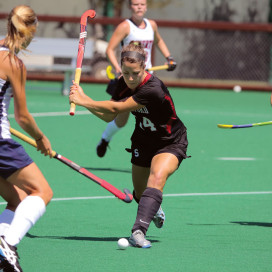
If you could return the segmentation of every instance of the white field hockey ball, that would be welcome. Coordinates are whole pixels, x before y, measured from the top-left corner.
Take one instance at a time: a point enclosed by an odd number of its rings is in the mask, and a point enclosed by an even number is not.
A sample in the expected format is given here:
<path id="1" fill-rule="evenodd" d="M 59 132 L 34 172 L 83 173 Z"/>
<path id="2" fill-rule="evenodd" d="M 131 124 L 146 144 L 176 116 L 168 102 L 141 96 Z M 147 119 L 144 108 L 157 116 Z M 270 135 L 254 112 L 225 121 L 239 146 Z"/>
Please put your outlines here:
<path id="1" fill-rule="evenodd" d="M 129 243 L 127 239 L 125 238 L 120 238 L 118 241 L 118 245 L 119 249 L 125 250 L 123 249 L 126 249 L 129 245 Z"/>
<path id="2" fill-rule="evenodd" d="M 241 86 L 237 85 L 236 84 L 233 88 L 233 91 L 237 93 L 241 92 L 242 90 Z"/>

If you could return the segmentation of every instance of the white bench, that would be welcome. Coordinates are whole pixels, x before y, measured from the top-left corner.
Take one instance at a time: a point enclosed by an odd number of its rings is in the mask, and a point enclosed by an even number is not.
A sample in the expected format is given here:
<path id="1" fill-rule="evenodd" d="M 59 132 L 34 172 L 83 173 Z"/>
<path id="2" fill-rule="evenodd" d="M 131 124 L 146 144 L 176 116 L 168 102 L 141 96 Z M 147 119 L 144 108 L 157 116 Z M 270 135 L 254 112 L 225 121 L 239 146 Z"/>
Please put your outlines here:
<path id="1" fill-rule="evenodd" d="M 20 52 L 18 56 L 22 59 L 28 71 L 60 72 L 64 72 L 64 78 L 62 90 L 62 94 L 65 95 L 69 94 L 69 89 L 71 82 L 76 66 L 76 62 L 78 50 L 79 39 L 65 38 L 53 38 L 35 37 L 27 48 L 28 52 Z M 84 55 L 84 59 L 90 59 L 93 57 L 94 47 L 94 41 L 91 39 L 87 39 L 86 42 Z M 92 66 L 82 66 L 82 72 L 90 71 Z M 65 63 L 57 62 L 56 61 L 57 58 L 65 60 Z"/>

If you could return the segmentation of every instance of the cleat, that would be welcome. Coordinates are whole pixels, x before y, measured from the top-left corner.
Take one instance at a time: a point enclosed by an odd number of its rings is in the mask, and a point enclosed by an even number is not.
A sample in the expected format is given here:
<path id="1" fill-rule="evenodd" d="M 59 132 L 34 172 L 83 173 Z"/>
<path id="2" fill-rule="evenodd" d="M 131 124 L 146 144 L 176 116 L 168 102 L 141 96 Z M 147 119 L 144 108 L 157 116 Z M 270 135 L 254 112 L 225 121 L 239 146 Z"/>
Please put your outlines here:
<path id="1" fill-rule="evenodd" d="M 0 239 L 0 268 L 2 269 L 4 269 L 0 271 L 7 272 L 22 272 L 22 269 L 19 264 L 18 259 L 19 257 L 17 253 L 17 248 L 14 246 L 9 245 L 6 241 L 5 241 L 3 236 L 1 236 Z"/>
<path id="2" fill-rule="evenodd" d="M 132 246 L 142 248 L 150 248 L 151 246 L 151 242 L 145 239 L 145 236 L 141 230 L 135 230 L 131 235 L 129 239 L 129 242 Z"/>
<path id="3" fill-rule="evenodd" d="M 161 206 L 158 211 L 154 217 L 153 220 L 152 220 L 157 228 L 162 228 L 164 224 L 165 218 L 165 214 L 162 209 Z"/>
<path id="4" fill-rule="evenodd" d="M 100 157 L 104 157 L 105 153 L 106 153 L 109 142 L 108 142 L 102 138 L 98 145 L 97 144 L 96 152 L 97 150 L 97 155 Z"/>

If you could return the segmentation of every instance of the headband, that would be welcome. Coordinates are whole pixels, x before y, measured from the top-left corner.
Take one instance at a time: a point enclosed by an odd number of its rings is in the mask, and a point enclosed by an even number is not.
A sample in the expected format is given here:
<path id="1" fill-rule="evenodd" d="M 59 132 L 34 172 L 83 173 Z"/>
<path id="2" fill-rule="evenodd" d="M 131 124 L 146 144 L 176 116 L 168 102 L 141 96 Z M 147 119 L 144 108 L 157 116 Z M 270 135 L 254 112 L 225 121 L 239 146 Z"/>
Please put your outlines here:
<path id="1" fill-rule="evenodd" d="M 127 52 L 122 52 L 121 55 L 121 59 L 125 58 L 123 57 L 134 58 L 139 59 L 141 61 L 145 61 L 145 56 L 144 56 L 138 52 L 134 51 L 125 51 Z"/>

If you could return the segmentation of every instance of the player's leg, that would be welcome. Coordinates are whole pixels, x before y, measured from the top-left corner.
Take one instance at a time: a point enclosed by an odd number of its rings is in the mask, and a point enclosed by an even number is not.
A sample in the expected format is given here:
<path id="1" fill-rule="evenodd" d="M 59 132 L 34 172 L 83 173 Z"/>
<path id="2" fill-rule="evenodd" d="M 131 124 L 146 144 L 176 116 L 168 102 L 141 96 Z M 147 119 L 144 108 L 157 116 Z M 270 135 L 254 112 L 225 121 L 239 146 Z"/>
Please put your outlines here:
<path id="1" fill-rule="evenodd" d="M 145 248 L 151 247 L 151 242 L 145 239 L 145 235 L 151 222 L 156 214 L 160 208 L 162 201 L 162 193 L 165 183 L 167 179 L 178 167 L 179 162 L 176 156 L 172 154 L 168 153 L 162 153 L 157 155 L 152 159 L 151 166 L 146 188 L 142 194 L 139 202 L 136 220 L 132 229 L 132 234 L 130 238 L 130 243 L 135 246 Z M 141 179 L 141 174 L 142 170 L 141 167 L 135 167 L 133 168 L 136 173 L 133 173 L 133 177 L 138 179 L 133 181 L 134 184 L 139 183 L 143 183 L 143 179 Z"/>
<path id="2" fill-rule="evenodd" d="M 176 156 L 169 154 L 170 156 L 166 155 L 169 153 L 161 153 L 167 156 L 161 156 L 159 157 L 160 159 L 164 157 L 166 159 L 162 159 L 162 163 L 163 162 L 166 164 L 170 163 L 169 164 L 170 166 L 174 166 L 167 170 L 169 170 L 169 172 L 166 172 L 167 177 L 162 177 L 163 181 L 164 180 L 164 185 L 168 178 L 177 168 L 179 163 Z M 164 224 L 165 220 L 165 214 L 161 207 L 161 205 L 159 209 L 153 219 L 153 221 L 157 228 L 162 228 Z M 154 186 L 156 185 L 152 184 L 153 181 L 157 182 L 157 180 L 154 173 L 158 173 L 159 172 L 155 170 L 153 173 L 153 167 L 150 174 L 149 185 L 146 186 Z M 170 159 L 171 161 L 173 158 L 174 162 L 172 163 L 173 162 L 168 162 L 166 161 Z M 154 157 L 154 160 L 158 159 L 158 157 Z M 159 165 L 160 164 L 155 163 L 155 165 Z M 176 159 L 178 164 L 174 163 L 176 162 Z M 162 185 L 163 183 L 161 183 L 161 187 Z"/>
<path id="3" fill-rule="evenodd" d="M 7 203 L 6 209 L 0 214 L 0 236 L 5 234 L 5 232 L 9 227 L 13 219 L 15 210 L 20 203 L 27 195 L 24 191 L 13 185 L 8 182 L 2 178 L 0 176 L 0 189 L 1 195 L 3 198 Z"/>
<path id="4" fill-rule="evenodd" d="M 128 120 L 129 116 L 129 112 L 124 112 L 126 113 L 122 113 L 118 114 L 116 118 L 112 121 L 108 123 L 106 128 L 102 134 L 102 137 L 98 145 L 97 146 L 97 154 L 99 157 L 103 157 L 105 155 L 108 145 L 112 138 L 121 128 L 125 126 Z"/>
<path id="5" fill-rule="evenodd" d="M 10 263 L 16 272 L 21 270 L 17 257 L 16 246 L 30 229 L 45 212 L 46 206 L 52 198 L 53 193 L 49 185 L 41 172 L 34 162 L 27 166 L 17 171 L 7 178 L 7 182 L 18 187 L 25 192 L 28 196 L 21 201 L 15 211 L 14 217 L 5 235 L 0 237 L 1 242 L 0 245 L 0 255 L 1 263 L 5 263 L 7 261 L 10 266 Z M 1 192 L 1 194 L 7 194 L 7 192 Z"/>
<path id="6" fill-rule="evenodd" d="M 153 157 L 150 170 L 150 174 L 148 179 L 147 186 L 148 187 L 156 188 L 162 192 L 165 185 L 166 181 L 170 175 L 174 173 L 177 169 L 179 165 L 179 161 L 177 157 L 171 153 L 161 153 Z"/>
<path id="7" fill-rule="evenodd" d="M 150 172 L 150 168 L 145 167 L 141 167 L 134 165 L 133 164 L 134 171 L 132 171 L 133 178 L 132 176 L 133 184 L 134 187 L 133 194 L 134 199 L 138 204 L 142 194 L 146 188 L 147 184 L 147 182 Z M 154 225 L 158 228 L 162 228 L 164 224 L 165 218 L 165 214 L 161 207 L 160 207 L 157 212 L 153 219 Z"/>
<path id="8" fill-rule="evenodd" d="M 132 177 L 134 192 L 133 191 L 134 198 L 138 204 L 140 199 L 142 195 L 142 194 L 146 188 L 148 179 L 150 172 L 150 168 L 148 167 L 143 167 L 132 164 Z"/>
<path id="9" fill-rule="evenodd" d="M 7 181 L 23 190 L 28 196 L 19 204 L 15 212 L 14 218 L 6 235 L 6 238 L 9 244 L 14 245 L 18 244 L 19 242 L 27 232 L 38 220 L 44 213 L 47 205 L 50 201 L 53 195 L 52 191 L 50 187 L 45 178 L 35 163 L 31 163 L 31 164 L 17 171 L 10 176 Z"/>
<path id="10" fill-rule="evenodd" d="M 134 189 L 133 194 L 135 200 L 138 204 L 137 219 L 138 217 L 139 211 L 141 212 L 142 205 L 141 200 L 142 195 L 146 188 L 147 183 L 150 171 L 150 167 L 143 167 L 132 164 L 132 175 L 133 185 Z M 148 248 L 152 245 L 151 244 L 150 241 L 146 240 L 145 237 L 145 233 L 140 229 L 135 229 L 137 230 L 132 230 L 132 233 L 129 239 L 130 244 L 137 247 Z M 141 209 L 140 207 L 141 204 Z"/>

